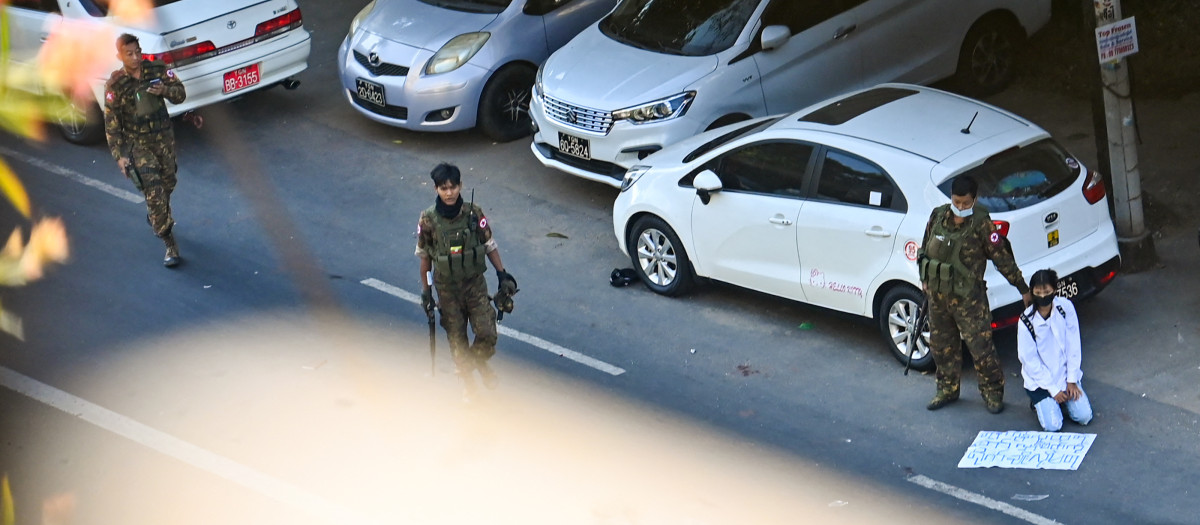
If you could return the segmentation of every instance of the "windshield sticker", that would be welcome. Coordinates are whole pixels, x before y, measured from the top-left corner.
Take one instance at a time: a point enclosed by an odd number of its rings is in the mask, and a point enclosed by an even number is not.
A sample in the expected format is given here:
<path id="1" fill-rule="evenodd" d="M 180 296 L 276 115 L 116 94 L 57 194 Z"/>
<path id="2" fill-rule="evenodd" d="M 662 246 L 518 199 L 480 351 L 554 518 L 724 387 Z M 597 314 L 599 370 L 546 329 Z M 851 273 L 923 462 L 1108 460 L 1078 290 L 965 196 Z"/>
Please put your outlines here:
<path id="1" fill-rule="evenodd" d="M 1076 159 L 1068 157 L 1065 160 L 1066 165 L 1073 170 L 1079 169 L 1080 165 Z"/>
<path id="2" fill-rule="evenodd" d="M 873 206 L 880 206 L 882 202 L 882 193 L 877 191 L 871 191 L 869 195 L 869 204 Z"/>

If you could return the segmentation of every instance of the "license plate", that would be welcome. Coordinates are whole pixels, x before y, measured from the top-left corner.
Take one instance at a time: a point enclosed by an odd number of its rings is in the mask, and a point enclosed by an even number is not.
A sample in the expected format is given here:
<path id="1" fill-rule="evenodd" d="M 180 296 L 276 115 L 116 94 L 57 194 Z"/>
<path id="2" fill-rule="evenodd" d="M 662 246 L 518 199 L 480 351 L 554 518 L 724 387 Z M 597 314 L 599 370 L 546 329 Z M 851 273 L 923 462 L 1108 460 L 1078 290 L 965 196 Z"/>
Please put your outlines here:
<path id="1" fill-rule="evenodd" d="M 223 89 L 224 93 L 229 93 L 256 85 L 261 81 L 260 68 L 260 64 L 256 63 L 251 65 L 227 72 L 223 76 Z"/>
<path id="2" fill-rule="evenodd" d="M 357 97 L 362 100 L 380 107 L 385 107 L 385 93 L 383 85 L 358 78 L 356 82 Z"/>
<path id="3" fill-rule="evenodd" d="M 590 160 L 590 145 L 589 140 L 560 132 L 558 133 L 559 143 L 559 150 L 563 153 L 583 159 Z"/>
<path id="4" fill-rule="evenodd" d="M 1080 293 L 1079 285 L 1078 284 L 1073 277 L 1068 276 L 1061 279 L 1057 282 L 1056 291 L 1057 295 L 1069 299 L 1071 299 Z"/>

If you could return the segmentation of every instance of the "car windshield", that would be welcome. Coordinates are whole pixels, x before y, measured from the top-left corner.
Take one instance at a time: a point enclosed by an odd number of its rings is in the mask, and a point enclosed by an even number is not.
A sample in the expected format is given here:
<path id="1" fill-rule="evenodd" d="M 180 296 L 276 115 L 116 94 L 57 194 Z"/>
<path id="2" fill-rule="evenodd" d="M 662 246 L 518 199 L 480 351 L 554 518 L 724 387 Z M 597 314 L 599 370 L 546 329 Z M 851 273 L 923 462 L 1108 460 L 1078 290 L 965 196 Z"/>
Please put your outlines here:
<path id="1" fill-rule="evenodd" d="M 702 56 L 715 54 L 728 48 L 733 44 L 759 3 L 753 0 L 623 0 L 615 10 L 600 22 L 599 28 L 604 34 L 620 42 L 651 51 L 688 56 Z"/>
<path id="2" fill-rule="evenodd" d="M 483 13 L 496 14 L 501 12 L 508 7 L 512 0 L 419 0 L 426 4 L 453 10 L 475 13 Z"/>
<path id="3" fill-rule="evenodd" d="M 992 156 L 982 164 L 953 177 L 940 184 L 939 188 L 948 198 L 951 194 L 951 184 L 955 178 L 965 175 L 971 175 L 979 184 L 978 201 L 992 212 L 1016 210 L 1042 202 L 1058 194 L 1072 185 L 1081 174 L 1082 166 L 1060 146 L 1050 138 L 1021 148 L 1011 148 Z"/>
<path id="4" fill-rule="evenodd" d="M 81 0 L 81 4 L 88 13 L 94 16 L 106 16 L 108 11 L 109 5 L 115 0 Z M 175 3 L 182 0 L 153 0 L 154 7 L 160 7 Z"/>

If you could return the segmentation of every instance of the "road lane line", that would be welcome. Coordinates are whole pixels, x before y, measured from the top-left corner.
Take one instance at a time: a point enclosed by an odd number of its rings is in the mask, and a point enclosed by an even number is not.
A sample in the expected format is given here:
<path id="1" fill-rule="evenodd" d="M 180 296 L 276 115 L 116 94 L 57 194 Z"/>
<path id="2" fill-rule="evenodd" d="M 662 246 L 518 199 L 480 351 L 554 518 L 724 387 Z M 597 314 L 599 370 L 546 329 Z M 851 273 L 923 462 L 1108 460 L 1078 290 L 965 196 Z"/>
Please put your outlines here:
<path id="1" fill-rule="evenodd" d="M 986 508 L 1000 512 L 1036 525 L 1060 525 L 1060 522 L 1038 515 L 1007 503 L 996 500 L 958 487 L 934 480 L 922 475 L 915 475 L 907 478 L 907 481 L 918 485 L 953 497 L 964 501 L 982 506 Z"/>
<path id="2" fill-rule="evenodd" d="M 498 333 L 539 348 L 589 367 L 614 376 L 622 375 L 626 370 L 532 335 L 521 332 L 498 324 Z M 420 296 L 374 278 L 366 278 L 359 283 L 417 305 L 421 304 Z"/>
<path id="3" fill-rule="evenodd" d="M 332 524 L 369 523 L 350 511 L 307 491 L 146 425 L 4 367 L 0 367 L 0 385 L 139 444 L 208 472 L 312 515 Z"/>
<path id="4" fill-rule="evenodd" d="M 145 201 L 143 195 L 125 190 L 87 176 L 68 168 L 57 165 L 45 160 L 4 147 L 0 145 L 0 155 L 18 160 L 24 163 L 67 178 L 102 191 L 132 203 L 141 203 Z M 116 170 L 115 164 L 112 169 Z"/>

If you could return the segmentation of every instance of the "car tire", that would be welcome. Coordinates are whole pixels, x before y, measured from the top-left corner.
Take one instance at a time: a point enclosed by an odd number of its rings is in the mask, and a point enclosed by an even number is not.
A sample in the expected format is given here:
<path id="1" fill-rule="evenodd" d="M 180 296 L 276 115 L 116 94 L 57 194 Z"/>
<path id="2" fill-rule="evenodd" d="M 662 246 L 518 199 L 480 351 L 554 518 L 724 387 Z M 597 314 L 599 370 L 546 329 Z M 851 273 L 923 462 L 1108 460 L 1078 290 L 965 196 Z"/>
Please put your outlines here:
<path id="1" fill-rule="evenodd" d="M 922 298 L 921 293 L 911 286 L 901 285 L 888 291 L 881 302 L 878 318 L 881 335 L 894 356 L 902 363 L 908 362 L 908 336 L 910 328 L 918 316 Z M 926 317 L 916 341 L 911 368 L 923 371 L 933 370 L 935 366 L 929 342 L 929 330 L 928 317 Z"/>
<path id="2" fill-rule="evenodd" d="M 533 69 L 522 65 L 509 65 L 496 72 L 483 88 L 479 106 L 478 123 L 482 132 L 490 138 L 499 142 L 507 142 L 532 134 L 532 125 L 529 113 L 530 101 L 536 73 Z"/>
<path id="3" fill-rule="evenodd" d="M 633 228 L 627 244 L 631 260 L 635 270 L 644 284 L 654 292 L 669 296 L 678 296 L 688 291 L 693 284 L 693 274 L 690 261 L 677 235 L 662 219 L 654 216 L 648 216 L 638 219 Z"/>
<path id="4" fill-rule="evenodd" d="M 94 103 L 87 103 L 85 108 L 80 108 L 77 102 L 72 101 L 62 113 L 56 116 L 57 123 L 62 136 L 69 142 L 82 145 L 89 145 L 101 142 L 104 137 L 103 115 L 98 105 Z M 82 115 L 81 119 L 71 118 L 77 115 Z"/>
<path id="5" fill-rule="evenodd" d="M 1023 37 L 1023 31 L 1015 22 L 998 16 L 982 18 L 968 31 L 961 48 L 955 78 L 956 84 L 962 93 L 974 97 L 982 97 L 1000 92 L 1011 82 L 1015 75 L 1016 51 Z"/>

